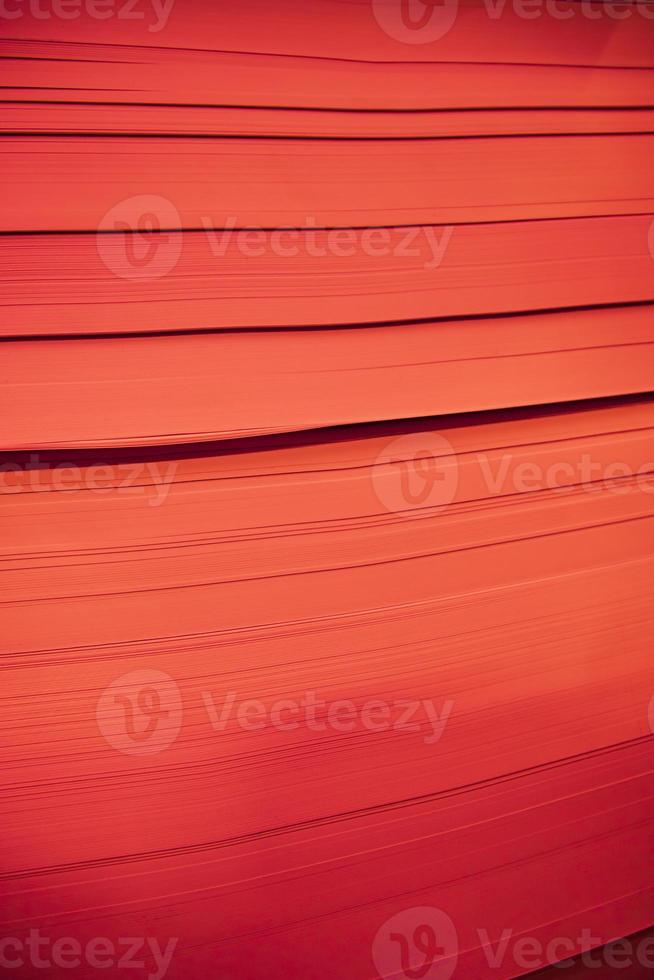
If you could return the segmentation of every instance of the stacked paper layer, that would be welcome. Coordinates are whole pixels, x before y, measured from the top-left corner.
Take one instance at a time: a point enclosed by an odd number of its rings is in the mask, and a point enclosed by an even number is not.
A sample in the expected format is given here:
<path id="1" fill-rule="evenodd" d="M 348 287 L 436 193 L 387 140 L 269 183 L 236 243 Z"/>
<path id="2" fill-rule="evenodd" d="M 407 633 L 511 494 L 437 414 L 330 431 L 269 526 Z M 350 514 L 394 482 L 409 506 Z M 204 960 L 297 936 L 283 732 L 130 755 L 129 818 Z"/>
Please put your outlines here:
<path id="1" fill-rule="evenodd" d="M 509 980 L 585 954 L 568 975 L 615 976 L 606 943 L 628 935 L 625 967 L 646 970 L 654 921 L 652 776 L 654 521 L 654 12 L 642 3 L 624 9 L 565 0 L 525 17 L 525 4 L 250 0 L 115 3 L 109 9 L 81 0 L 72 18 L 55 2 L 5 18 L 0 233 L 0 532 L 3 630 L 0 967 L 10 975 L 188 980 Z"/>

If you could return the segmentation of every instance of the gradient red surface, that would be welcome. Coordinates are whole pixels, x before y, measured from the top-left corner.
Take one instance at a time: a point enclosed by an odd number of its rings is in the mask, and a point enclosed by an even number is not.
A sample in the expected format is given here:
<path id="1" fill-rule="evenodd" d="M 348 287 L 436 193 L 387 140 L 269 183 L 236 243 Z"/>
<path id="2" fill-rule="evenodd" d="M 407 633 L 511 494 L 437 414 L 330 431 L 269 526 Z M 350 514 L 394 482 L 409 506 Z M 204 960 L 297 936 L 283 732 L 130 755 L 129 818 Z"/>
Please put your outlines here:
<path id="1" fill-rule="evenodd" d="M 649 976 L 654 970 L 653 800 L 654 382 L 654 7 L 584 0 L 309 0 L 9 0 L 0 10 L 4 38 L 0 142 L 4 175 L 0 213 L 0 537 L 3 628 L 0 973 L 7 976 L 203 980 L 501 980 L 526 975 Z"/>

